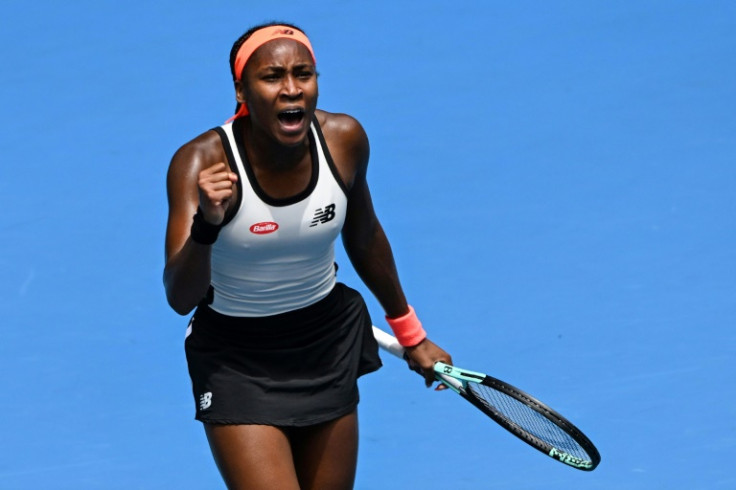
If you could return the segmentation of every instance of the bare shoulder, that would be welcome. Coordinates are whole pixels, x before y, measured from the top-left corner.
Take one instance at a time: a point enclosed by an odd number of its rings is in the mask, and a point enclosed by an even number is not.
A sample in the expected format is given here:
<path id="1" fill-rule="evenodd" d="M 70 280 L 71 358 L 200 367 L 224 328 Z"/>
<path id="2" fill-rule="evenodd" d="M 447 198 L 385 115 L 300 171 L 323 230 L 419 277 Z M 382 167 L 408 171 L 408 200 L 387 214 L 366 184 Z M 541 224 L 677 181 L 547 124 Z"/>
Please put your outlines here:
<path id="1" fill-rule="evenodd" d="M 169 171 L 194 171 L 197 173 L 207 167 L 219 162 L 224 161 L 225 155 L 219 135 L 214 131 L 210 130 L 203 133 L 180 147 L 173 156 L 170 164 Z"/>
<path id="2" fill-rule="evenodd" d="M 347 133 L 357 131 L 365 133 L 358 120 L 348 114 L 328 112 L 323 110 L 317 110 L 316 115 L 322 127 L 335 131 L 343 132 Z"/>
<path id="3" fill-rule="evenodd" d="M 316 116 L 322 129 L 326 142 L 340 173 L 348 187 L 352 187 L 356 174 L 363 174 L 368 161 L 370 150 L 369 141 L 366 133 L 359 121 L 350 115 L 339 113 L 334 113 L 318 110 Z"/>
<path id="4" fill-rule="evenodd" d="M 347 141 L 356 143 L 364 140 L 367 144 L 367 136 L 364 129 L 358 120 L 348 114 L 340 113 L 332 113 L 320 110 L 316 110 L 316 115 L 326 137 L 328 136 L 341 139 L 346 139 Z"/>

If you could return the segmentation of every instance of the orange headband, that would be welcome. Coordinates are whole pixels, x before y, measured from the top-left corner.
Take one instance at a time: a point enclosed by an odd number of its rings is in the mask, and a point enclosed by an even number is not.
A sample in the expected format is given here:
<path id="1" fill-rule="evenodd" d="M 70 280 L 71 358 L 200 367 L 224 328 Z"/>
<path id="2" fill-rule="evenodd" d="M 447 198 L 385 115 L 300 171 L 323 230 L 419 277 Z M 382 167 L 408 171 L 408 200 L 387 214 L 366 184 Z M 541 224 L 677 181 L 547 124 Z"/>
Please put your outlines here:
<path id="1" fill-rule="evenodd" d="M 256 31 L 242 44 L 237 53 L 234 64 L 234 72 L 236 81 L 240 81 L 246 64 L 249 59 L 258 48 L 269 41 L 281 38 L 292 39 L 304 45 L 309 51 L 315 64 L 316 60 L 310 41 L 304 33 L 291 27 L 283 25 L 275 25 L 262 28 Z M 229 122 L 240 117 L 248 115 L 247 104 L 241 103 L 238 112 L 226 121 Z"/>

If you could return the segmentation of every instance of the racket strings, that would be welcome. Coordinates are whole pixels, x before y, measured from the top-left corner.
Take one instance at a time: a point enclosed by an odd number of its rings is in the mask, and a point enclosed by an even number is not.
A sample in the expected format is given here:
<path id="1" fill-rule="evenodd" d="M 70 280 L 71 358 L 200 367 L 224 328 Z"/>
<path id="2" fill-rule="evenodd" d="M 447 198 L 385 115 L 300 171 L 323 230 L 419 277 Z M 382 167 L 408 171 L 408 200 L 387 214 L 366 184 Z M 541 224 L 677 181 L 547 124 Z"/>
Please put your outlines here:
<path id="1" fill-rule="evenodd" d="M 574 438 L 553 422 L 527 405 L 504 393 L 495 389 L 481 384 L 469 383 L 468 388 L 487 408 L 521 430 L 554 447 L 582 460 L 591 460 L 587 452 Z"/>

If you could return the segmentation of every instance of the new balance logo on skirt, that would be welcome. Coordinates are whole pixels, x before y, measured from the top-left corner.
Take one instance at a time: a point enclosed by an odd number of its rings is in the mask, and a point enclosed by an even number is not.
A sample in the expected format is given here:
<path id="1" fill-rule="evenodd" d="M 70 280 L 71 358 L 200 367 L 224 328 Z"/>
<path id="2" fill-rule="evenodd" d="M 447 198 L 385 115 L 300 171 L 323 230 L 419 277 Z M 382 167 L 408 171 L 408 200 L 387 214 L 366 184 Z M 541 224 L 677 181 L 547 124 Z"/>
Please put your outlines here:
<path id="1" fill-rule="evenodd" d="M 199 398 L 199 409 L 201 410 L 205 410 L 211 406 L 212 402 L 212 394 L 211 392 L 208 392 L 201 394 Z"/>

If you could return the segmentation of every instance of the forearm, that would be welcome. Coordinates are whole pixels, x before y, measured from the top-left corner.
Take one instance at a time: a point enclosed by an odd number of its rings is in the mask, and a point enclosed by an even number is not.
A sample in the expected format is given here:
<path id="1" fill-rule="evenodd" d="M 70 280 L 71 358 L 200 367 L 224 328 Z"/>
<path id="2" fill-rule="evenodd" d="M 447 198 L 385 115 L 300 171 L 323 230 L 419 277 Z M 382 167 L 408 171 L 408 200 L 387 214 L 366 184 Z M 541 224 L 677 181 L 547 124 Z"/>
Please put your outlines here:
<path id="1" fill-rule="evenodd" d="M 407 301 L 400 283 L 391 247 L 380 223 L 375 223 L 370 232 L 366 234 L 359 240 L 344 240 L 345 248 L 349 258 L 360 278 L 377 299 L 389 317 L 397 317 L 407 313 L 408 309 Z"/>
<path id="2" fill-rule="evenodd" d="M 190 312 L 205 296 L 210 285 L 211 272 L 210 255 L 211 246 L 199 244 L 189 239 L 179 252 L 168 260 L 164 270 L 164 282 L 168 303 L 177 313 L 184 315 Z"/>

